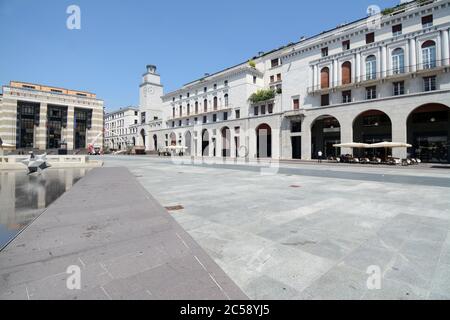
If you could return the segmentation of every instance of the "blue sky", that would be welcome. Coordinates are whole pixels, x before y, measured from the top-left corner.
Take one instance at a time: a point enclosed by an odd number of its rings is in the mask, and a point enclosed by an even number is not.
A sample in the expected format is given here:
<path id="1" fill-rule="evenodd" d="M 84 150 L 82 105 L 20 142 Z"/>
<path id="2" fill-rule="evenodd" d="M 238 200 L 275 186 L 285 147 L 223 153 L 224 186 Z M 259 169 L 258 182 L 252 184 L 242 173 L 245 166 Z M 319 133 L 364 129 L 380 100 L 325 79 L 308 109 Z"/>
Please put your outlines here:
<path id="1" fill-rule="evenodd" d="M 298 40 L 303 36 L 311 36 L 334 27 L 344 22 L 350 22 L 365 16 L 368 5 L 376 4 L 382 8 L 398 4 L 400 0 L 351 0 L 337 1 L 333 0 L 311 1 L 289 0 L 241 0 L 215 1 L 197 0 L 185 1 L 166 0 L 162 1 L 126 0 L 0 0 L 0 24 L 1 36 L 0 59 L 0 84 L 5 85 L 11 80 L 26 81 L 95 92 L 105 103 L 109 111 L 125 106 L 138 104 L 138 86 L 147 64 L 157 64 L 166 92 L 176 89 L 184 84 L 200 77 L 206 72 L 212 73 L 247 60 L 261 51 L 267 51 Z M 81 30 L 70 30 L 66 28 L 66 9 L 71 3 L 81 7 Z"/>

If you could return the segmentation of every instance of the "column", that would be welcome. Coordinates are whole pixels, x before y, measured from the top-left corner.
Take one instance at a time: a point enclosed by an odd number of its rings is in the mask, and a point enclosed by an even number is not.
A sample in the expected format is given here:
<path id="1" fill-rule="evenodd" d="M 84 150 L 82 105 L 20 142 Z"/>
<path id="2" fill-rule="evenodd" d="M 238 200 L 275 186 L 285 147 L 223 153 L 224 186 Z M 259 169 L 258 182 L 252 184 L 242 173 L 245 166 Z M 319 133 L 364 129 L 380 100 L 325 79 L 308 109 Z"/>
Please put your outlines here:
<path id="1" fill-rule="evenodd" d="M 311 160 L 311 123 L 308 121 L 304 121 L 302 124 L 302 132 L 301 145 L 302 143 L 301 150 L 301 154 L 302 160 Z"/>
<path id="2" fill-rule="evenodd" d="M 64 129 L 64 134 L 62 138 L 66 141 L 67 145 L 67 150 L 69 151 L 73 151 L 74 149 L 74 106 L 68 106 L 67 121 L 67 126 L 65 130 Z"/>
<path id="3" fill-rule="evenodd" d="M 356 55 L 355 67 L 356 71 L 356 82 L 360 82 L 361 78 L 361 55 L 362 54 L 358 53 Z"/>
<path id="4" fill-rule="evenodd" d="M 333 60 L 333 80 L 334 86 L 337 86 L 338 84 L 339 78 L 338 80 L 338 75 L 339 69 L 338 62 L 337 60 Z"/>
<path id="5" fill-rule="evenodd" d="M 391 120 L 393 125 L 392 128 L 392 141 L 397 142 L 407 142 L 407 122 L 408 114 L 397 114 L 399 115 L 392 116 Z M 392 153 L 393 157 L 402 159 L 407 157 L 407 148 L 393 148 Z"/>
<path id="6" fill-rule="evenodd" d="M 346 123 L 345 123 L 343 119 L 339 119 L 341 120 L 340 125 L 341 123 L 341 134 L 340 132 L 341 138 L 341 143 L 349 143 L 353 142 L 353 125 L 351 120 Z M 349 148 L 341 148 L 341 155 L 350 154 L 354 155 L 353 154 L 353 149 Z"/>
<path id="7" fill-rule="evenodd" d="M 315 83 L 314 71 L 314 67 L 312 66 L 310 66 L 309 75 L 309 85 L 311 88 L 313 92 L 315 88 L 314 82 Z"/>
<path id="8" fill-rule="evenodd" d="M 384 79 L 386 77 L 387 73 L 387 47 L 385 46 L 382 47 L 381 62 L 381 75 Z"/>
<path id="9" fill-rule="evenodd" d="M 410 70 L 411 72 L 415 72 L 417 69 L 417 65 L 418 63 L 416 53 L 416 42 L 415 37 L 414 39 L 410 39 L 409 45 L 410 55 Z"/>
<path id="10" fill-rule="evenodd" d="M 36 137 L 35 138 L 35 147 L 39 149 L 40 150 L 46 150 L 47 148 L 47 104 L 45 103 L 41 103 L 40 106 L 40 113 L 39 126 L 35 128 Z"/>
<path id="11" fill-rule="evenodd" d="M 450 57 L 449 36 L 449 31 L 447 30 L 443 30 L 442 32 L 441 30 L 441 35 L 442 41 L 441 39 L 442 53 L 443 65 L 447 65 L 446 66 L 450 64 L 450 60 L 449 62 Z"/>
<path id="12" fill-rule="evenodd" d="M 319 74 L 318 67 L 316 64 L 314 67 L 314 87 L 319 87 L 320 83 L 319 78 Z"/>
<path id="13" fill-rule="evenodd" d="M 404 52 L 405 58 L 405 72 L 409 72 L 410 70 L 411 61 L 410 56 L 410 43 L 409 40 L 406 44 L 406 47 Z M 391 67 L 390 69 L 392 69 L 392 65 Z M 390 63 L 392 64 L 392 62 Z"/>

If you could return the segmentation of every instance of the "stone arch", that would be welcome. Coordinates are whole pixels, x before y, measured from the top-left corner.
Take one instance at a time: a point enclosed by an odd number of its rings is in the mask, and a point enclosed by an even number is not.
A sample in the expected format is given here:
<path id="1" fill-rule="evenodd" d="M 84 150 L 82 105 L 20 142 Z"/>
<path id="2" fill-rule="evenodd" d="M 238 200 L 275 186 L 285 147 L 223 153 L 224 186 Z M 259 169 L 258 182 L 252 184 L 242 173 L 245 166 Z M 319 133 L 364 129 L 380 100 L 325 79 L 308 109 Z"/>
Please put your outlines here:
<path id="1" fill-rule="evenodd" d="M 271 158 L 272 156 L 272 129 L 268 124 L 264 123 L 259 125 L 256 129 L 257 145 L 257 158 Z"/>
<path id="2" fill-rule="evenodd" d="M 409 155 L 414 158 L 420 158 L 423 162 L 438 163 L 450 163 L 449 147 L 450 141 L 450 107 L 446 105 L 438 103 L 427 103 L 416 108 L 410 112 L 407 118 L 407 142 L 413 146 L 407 150 Z"/>
<path id="3" fill-rule="evenodd" d="M 317 117 L 312 121 L 310 125 L 311 135 L 311 159 L 317 159 L 319 151 L 321 151 L 323 156 L 327 158 L 332 157 L 336 157 L 340 155 L 340 148 L 333 147 L 333 145 L 341 143 L 341 124 L 337 117 L 327 114 L 325 115 L 321 115 Z"/>

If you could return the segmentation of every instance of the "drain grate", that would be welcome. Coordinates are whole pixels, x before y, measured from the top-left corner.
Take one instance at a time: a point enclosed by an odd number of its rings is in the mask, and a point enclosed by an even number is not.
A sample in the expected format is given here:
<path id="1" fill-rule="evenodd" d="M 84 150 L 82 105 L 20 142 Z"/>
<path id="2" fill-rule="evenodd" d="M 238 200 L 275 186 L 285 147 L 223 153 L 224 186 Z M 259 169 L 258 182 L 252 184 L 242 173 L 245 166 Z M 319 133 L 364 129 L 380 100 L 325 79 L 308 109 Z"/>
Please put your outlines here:
<path id="1" fill-rule="evenodd" d="M 175 206 L 171 206 L 165 207 L 166 210 L 170 212 L 171 211 L 179 211 L 184 209 L 185 208 L 181 205 L 177 205 Z"/>

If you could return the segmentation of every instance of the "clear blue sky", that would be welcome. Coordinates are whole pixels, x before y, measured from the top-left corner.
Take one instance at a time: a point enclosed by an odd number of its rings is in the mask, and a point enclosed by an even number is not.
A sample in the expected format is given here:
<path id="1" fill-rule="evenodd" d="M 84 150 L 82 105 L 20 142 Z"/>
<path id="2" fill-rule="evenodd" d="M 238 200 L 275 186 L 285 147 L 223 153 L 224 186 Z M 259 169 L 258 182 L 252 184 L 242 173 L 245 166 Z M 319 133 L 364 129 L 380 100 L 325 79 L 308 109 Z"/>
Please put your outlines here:
<path id="1" fill-rule="evenodd" d="M 349 0 L 339 1 L 331 0 L 311 1 L 289 0 L 229 0 L 225 1 L 187 0 L 162 0 L 158 1 L 126 0 L 0 0 L 0 24 L 1 36 L 0 59 L 0 85 L 8 84 L 10 80 L 26 81 L 95 92 L 105 103 L 109 111 L 125 105 L 138 105 L 138 86 L 147 64 L 156 64 L 167 93 L 192 80 L 199 78 L 206 72 L 211 73 L 247 60 L 261 51 L 267 51 L 298 40 L 303 36 L 310 36 L 332 28 L 343 22 L 349 22 L 364 17 L 368 6 L 374 3 L 382 8 L 398 4 L 400 0 Z M 81 30 L 67 30 L 66 25 L 66 9 L 71 3 L 81 7 Z"/>

